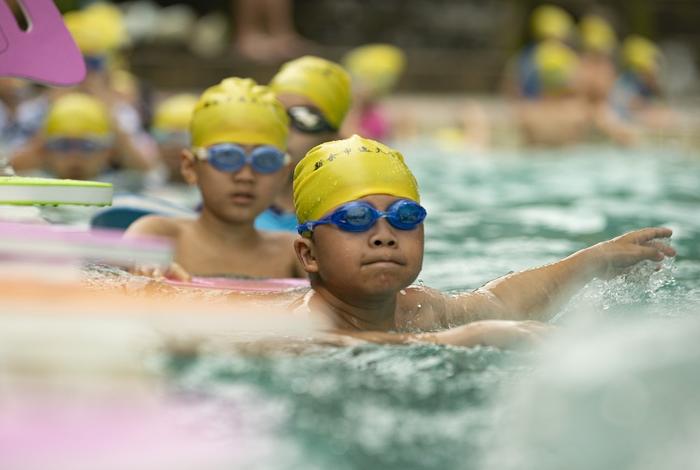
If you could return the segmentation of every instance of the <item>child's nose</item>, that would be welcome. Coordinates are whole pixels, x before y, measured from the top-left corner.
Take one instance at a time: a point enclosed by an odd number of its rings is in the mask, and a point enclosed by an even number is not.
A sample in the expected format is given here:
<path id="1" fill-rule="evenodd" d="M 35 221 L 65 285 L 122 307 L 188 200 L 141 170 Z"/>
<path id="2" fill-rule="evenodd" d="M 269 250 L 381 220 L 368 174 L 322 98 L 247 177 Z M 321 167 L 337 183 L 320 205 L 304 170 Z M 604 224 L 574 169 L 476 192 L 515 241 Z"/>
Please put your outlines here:
<path id="1" fill-rule="evenodd" d="M 398 241 L 393 229 L 387 221 L 382 218 L 375 225 L 372 230 L 372 233 L 369 240 L 370 245 L 377 247 L 393 247 L 397 245 Z"/>
<path id="2" fill-rule="evenodd" d="M 233 173 L 233 177 L 234 181 L 240 182 L 242 181 L 251 182 L 255 180 L 255 173 L 250 164 L 246 164 L 238 171 Z"/>

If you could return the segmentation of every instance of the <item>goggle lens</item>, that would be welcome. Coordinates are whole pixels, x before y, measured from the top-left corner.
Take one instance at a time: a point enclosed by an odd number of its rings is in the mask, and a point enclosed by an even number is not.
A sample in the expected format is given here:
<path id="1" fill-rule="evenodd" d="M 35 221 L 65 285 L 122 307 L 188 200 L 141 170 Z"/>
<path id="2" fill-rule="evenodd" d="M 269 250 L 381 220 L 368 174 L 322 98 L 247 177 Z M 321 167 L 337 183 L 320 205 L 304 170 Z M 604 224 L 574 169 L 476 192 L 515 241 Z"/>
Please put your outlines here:
<path id="1" fill-rule="evenodd" d="M 64 153 L 69 152 L 90 153 L 102 150 L 107 146 L 105 142 L 92 139 L 58 137 L 49 139 L 45 142 L 45 146 L 49 151 Z"/>
<path id="2" fill-rule="evenodd" d="M 307 106 L 292 106 L 287 109 L 287 111 L 292 127 L 301 132 L 306 133 L 311 133 L 332 132 L 337 130 L 327 122 L 321 111 L 313 107 Z"/>
<path id="3" fill-rule="evenodd" d="M 250 155 L 246 155 L 245 149 L 236 144 L 224 143 L 214 145 L 204 149 L 200 149 L 195 151 L 199 158 L 205 159 L 216 169 L 223 172 L 231 173 L 239 171 L 247 164 L 250 164 L 254 171 L 264 174 L 270 174 L 279 171 L 287 162 L 287 156 L 277 148 L 270 146 L 264 146 L 258 147 L 252 151 Z"/>

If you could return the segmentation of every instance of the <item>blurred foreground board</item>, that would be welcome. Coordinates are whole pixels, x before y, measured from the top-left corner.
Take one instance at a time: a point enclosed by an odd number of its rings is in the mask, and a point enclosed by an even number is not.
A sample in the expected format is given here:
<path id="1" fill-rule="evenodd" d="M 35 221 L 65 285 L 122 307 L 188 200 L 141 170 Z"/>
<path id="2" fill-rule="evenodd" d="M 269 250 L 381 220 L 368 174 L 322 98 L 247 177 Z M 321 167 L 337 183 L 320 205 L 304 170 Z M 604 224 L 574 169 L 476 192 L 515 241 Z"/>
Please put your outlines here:
<path id="1" fill-rule="evenodd" d="M 0 176 L 0 205 L 72 205 L 95 206 L 107 206 L 112 203 L 113 187 L 111 183 L 62 179 L 27 177 L 13 176 Z"/>

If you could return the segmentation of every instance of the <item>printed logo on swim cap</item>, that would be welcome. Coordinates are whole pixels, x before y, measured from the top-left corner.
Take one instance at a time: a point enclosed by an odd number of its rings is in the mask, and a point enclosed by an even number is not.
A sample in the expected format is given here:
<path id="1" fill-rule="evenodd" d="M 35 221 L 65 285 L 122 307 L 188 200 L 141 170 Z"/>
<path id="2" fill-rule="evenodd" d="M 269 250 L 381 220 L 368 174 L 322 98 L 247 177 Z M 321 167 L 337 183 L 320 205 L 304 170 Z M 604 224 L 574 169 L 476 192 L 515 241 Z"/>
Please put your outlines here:
<path id="1" fill-rule="evenodd" d="M 204 147 L 219 143 L 234 143 L 256 145 L 272 145 L 285 152 L 289 123 L 285 109 L 268 87 L 258 84 L 251 79 L 233 77 L 224 80 L 217 85 L 209 88 L 203 93 L 195 106 L 190 126 L 193 147 Z"/>
<path id="2" fill-rule="evenodd" d="M 329 163 L 344 155 L 349 157 L 354 154 L 352 153 L 361 154 L 365 153 L 386 155 L 395 157 L 399 157 L 400 153 L 383 145 L 383 148 L 377 145 L 373 146 L 370 144 L 364 144 L 354 148 L 349 146 L 342 149 L 342 151 L 329 153 L 327 156 L 321 158 L 314 163 L 314 172 L 323 166 L 325 162 Z M 372 140 L 367 142 L 373 142 Z"/>

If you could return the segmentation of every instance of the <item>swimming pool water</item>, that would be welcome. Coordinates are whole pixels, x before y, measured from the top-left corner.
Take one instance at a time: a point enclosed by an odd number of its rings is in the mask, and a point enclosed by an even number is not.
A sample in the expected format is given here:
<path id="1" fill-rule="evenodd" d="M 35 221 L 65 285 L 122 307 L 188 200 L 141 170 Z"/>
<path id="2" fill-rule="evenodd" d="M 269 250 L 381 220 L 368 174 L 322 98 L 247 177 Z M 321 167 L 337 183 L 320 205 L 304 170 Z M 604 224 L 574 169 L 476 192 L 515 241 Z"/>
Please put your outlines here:
<path id="1" fill-rule="evenodd" d="M 427 145 L 401 149 L 418 178 L 429 215 L 426 224 L 426 253 L 420 283 L 455 292 L 472 289 L 508 272 L 554 261 L 586 246 L 643 226 L 664 225 L 673 228 L 678 257 L 657 271 L 646 265 L 610 282 L 595 281 L 563 310 L 556 320 L 571 341 L 547 352 L 501 352 L 490 348 L 468 349 L 430 346 L 364 346 L 348 348 L 318 347 L 303 355 L 279 353 L 259 356 L 213 351 L 198 358 L 167 358 L 166 367 L 172 374 L 172 387 L 193 403 L 198 418 L 210 422 L 218 439 L 233 439 L 242 432 L 258 438 L 270 451 L 261 453 L 258 468 L 352 469 L 431 468 L 451 469 L 504 468 L 537 468 L 547 455 L 547 468 L 565 468 L 571 453 L 517 454 L 523 448 L 543 441 L 527 441 L 528 429 L 582 418 L 564 396 L 588 383 L 595 383 L 603 364 L 618 363 L 611 384 L 634 364 L 655 364 L 666 344 L 651 332 L 661 328 L 678 329 L 682 322 L 692 321 L 700 301 L 700 158 L 669 148 L 623 150 L 601 147 L 482 156 L 441 152 Z M 591 418 L 582 437 L 565 433 L 576 426 L 564 426 L 560 435 L 574 440 L 597 435 L 615 451 L 620 429 L 609 435 Z M 629 356 L 617 356 L 615 345 L 629 343 L 624 327 L 608 325 L 612 320 L 631 322 L 643 330 Z M 666 371 L 674 377 L 678 400 L 695 396 L 697 384 L 685 380 L 681 369 Z M 539 405 L 540 413 L 524 414 L 527 404 L 508 411 L 521 383 L 530 383 L 526 398 Z M 548 382 L 532 378 L 561 354 L 574 366 L 553 369 Z M 601 460 L 602 450 L 592 468 L 663 468 L 626 465 L 625 460 Z M 522 432 L 508 434 L 511 441 L 497 443 L 502 421 Z M 560 408 L 550 410 L 538 395 L 538 383 L 550 392 L 542 395 Z M 640 353 L 649 337 L 657 338 L 654 352 Z M 583 318 L 585 334 L 574 334 L 578 319 Z M 631 390 L 647 390 L 644 378 Z M 494 459 L 494 454 L 509 456 L 504 460 Z M 644 322 L 664 320 L 646 327 Z M 589 417 L 598 415 L 583 407 Z M 693 355 L 689 362 L 700 368 Z"/>

